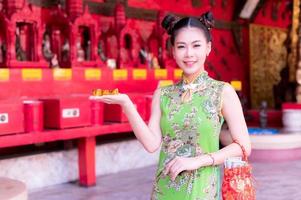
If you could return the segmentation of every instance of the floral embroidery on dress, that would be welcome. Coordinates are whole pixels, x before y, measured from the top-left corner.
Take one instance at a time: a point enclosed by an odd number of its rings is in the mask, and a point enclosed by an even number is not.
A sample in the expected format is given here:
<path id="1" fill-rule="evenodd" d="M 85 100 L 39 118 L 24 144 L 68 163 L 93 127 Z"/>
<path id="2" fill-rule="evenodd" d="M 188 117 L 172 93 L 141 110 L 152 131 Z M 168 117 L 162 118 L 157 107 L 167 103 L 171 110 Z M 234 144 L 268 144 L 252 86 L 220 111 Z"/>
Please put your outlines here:
<path id="1" fill-rule="evenodd" d="M 217 197 L 217 191 L 216 187 L 217 183 L 217 177 L 213 175 L 209 177 L 208 185 L 207 186 L 204 190 L 203 192 L 207 195 L 206 196 L 204 200 L 215 200 Z"/>
<path id="2" fill-rule="evenodd" d="M 193 107 L 190 113 L 186 113 L 183 120 L 183 127 L 178 123 L 171 124 L 175 134 L 174 138 L 169 134 L 163 135 L 163 141 L 162 150 L 166 155 L 165 159 L 163 162 L 163 166 L 165 166 L 173 159 L 177 156 L 180 157 L 195 157 L 197 152 L 199 156 L 203 152 L 201 148 L 197 144 L 199 134 L 198 134 L 196 121 L 194 120 L 197 112 L 197 108 Z M 188 187 L 186 192 L 191 193 L 192 186 L 192 182 L 194 179 L 194 173 L 190 172 L 184 171 L 177 177 L 175 181 L 169 180 L 168 188 L 173 188 L 178 191 L 184 186 Z"/>
<path id="3" fill-rule="evenodd" d="M 221 94 L 224 84 L 223 82 L 217 81 L 209 77 L 207 73 L 201 73 L 193 83 L 196 87 L 194 86 L 192 95 L 189 101 L 182 102 L 181 96 L 185 90 L 183 80 L 174 85 L 161 88 L 160 106 L 162 113 L 161 118 L 162 144 L 160 158 L 152 195 L 152 200 L 159 200 L 162 196 L 165 199 L 180 199 L 168 196 L 177 192 L 185 196 L 196 195 L 192 198 L 196 200 L 201 196 L 205 195 L 207 200 L 216 199 L 217 183 L 217 170 L 210 171 L 210 173 L 206 172 L 209 184 L 201 189 L 196 193 L 192 191 L 196 189 L 194 185 L 204 181 L 203 178 L 205 171 L 212 170 L 212 167 L 201 168 L 193 171 L 184 171 L 179 174 L 173 182 L 169 176 L 164 175 L 163 171 L 166 165 L 177 156 L 180 157 L 192 157 L 199 156 L 205 153 L 216 151 L 218 150 L 218 136 L 223 120 L 220 110 L 221 106 Z M 200 145 L 203 137 L 208 141 L 205 146 Z M 166 196 L 166 190 L 173 191 Z M 202 132 L 204 130 L 207 132 Z"/>

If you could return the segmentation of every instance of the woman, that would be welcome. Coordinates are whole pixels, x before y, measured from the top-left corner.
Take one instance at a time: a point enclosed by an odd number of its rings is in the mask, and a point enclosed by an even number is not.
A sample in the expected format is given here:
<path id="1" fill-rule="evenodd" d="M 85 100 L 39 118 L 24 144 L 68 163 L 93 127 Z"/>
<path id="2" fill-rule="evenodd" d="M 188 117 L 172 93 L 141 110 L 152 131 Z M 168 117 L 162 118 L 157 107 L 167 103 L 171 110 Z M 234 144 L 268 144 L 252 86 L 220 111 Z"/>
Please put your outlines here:
<path id="1" fill-rule="evenodd" d="M 183 71 L 183 78 L 178 84 L 157 89 L 154 94 L 152 104 L 152 114 L 147 126 L 137 112 L 133 104 L 126 94 L 102 96 L 101 100 L 106 103 L 120 104 L 128 118 L 135 135 L 148 152 L 154 152 L 161 147 L 160 158 L 152 196 L 152 200 L 191 200 L 220 199 L 220 174 L 219 165 L 223 163 L 226 158 L 243 155 L 241 149 L 237 144 L 233 143 L 219 150 L 219 135 L 222 124 L 225 117 L 229 127 L 232 137 L 245 147 L 248 156 L 251 150 L 250 142 L 240 102 L 233 88 L 227 83 L 210 78 L 204 68 L 205 61 L 211 50 L 211 30 L 213 19 L 211 13 L 206 13 L 199 18 L 187 17 L 180 19 L 170 15 L 165 17 L 162 24 L 169 34 L 174 58 L 178 65 Z"/>

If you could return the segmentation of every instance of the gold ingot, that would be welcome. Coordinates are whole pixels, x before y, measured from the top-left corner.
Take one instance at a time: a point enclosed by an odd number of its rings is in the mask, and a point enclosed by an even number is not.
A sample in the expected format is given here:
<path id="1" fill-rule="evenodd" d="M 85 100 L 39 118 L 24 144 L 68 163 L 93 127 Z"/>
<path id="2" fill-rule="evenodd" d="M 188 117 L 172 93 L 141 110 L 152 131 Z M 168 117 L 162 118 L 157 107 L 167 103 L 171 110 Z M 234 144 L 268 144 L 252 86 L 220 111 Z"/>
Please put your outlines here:
<path id="1" fill-rule="evenodd" d="M 119 93 L 119 91 L 117 87 L 116 89 L 112 90 L 111 94 L 114 95 L 120 94 Z"/>
<path id="2" fill-rule="evenodd" d="M 93 92 L 93 96 L 101 96 L 102 94 L 102 90 L 100 89 L 94 89 Z"/>
<path id="3" fill-rule="evenodd" d="M 110 95 L 110 91 L 108 90 L 103 90 L 102 95 Z"/>
<path id="4" fill-rule="evenodd" d="M 119 94 L 119 92 L 118 88 L 112 90 L 104 89 L 105 90 L 101 89 L 95 89 L 92 91 L 92 95 L 95 96 L 111 95 L 115 95 Z"/>

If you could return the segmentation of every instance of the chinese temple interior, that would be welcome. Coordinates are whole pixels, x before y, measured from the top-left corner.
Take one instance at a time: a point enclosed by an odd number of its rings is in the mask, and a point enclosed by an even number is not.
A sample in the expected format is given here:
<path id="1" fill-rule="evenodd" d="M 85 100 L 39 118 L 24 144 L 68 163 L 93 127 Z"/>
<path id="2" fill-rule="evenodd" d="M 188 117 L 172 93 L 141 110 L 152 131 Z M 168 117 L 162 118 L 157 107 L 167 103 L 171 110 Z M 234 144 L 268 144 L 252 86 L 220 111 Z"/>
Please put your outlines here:
<path id="1" fill-rule="evenodd" d="M 296 177 L 301 177 L 301 0 L 117 0 L 0 0 L 0 199 L 122 199 L 150 199 L 153 176 L 159 153 L 148 154 L 137 141 L 128 120 L 119 105 L 105 104 L 88 98 L 96 88 L 111 90 L 118 88 L 120 93 L 126 93 L 134 103 L 143 120 L 147 122 L 150 119 L 152 96 L 156 88 L 176 83 L 182 78 L 182 71 L 174 61 L 168 35 L 161 26 L 161 21 L 168 12 L 180 16 L 199 16 L 208 10 L 213 13 L 215 24 L 212 30 L 212 50 L 205 63 L 205 68 L 210 77 L 230 83 L 240 99 L 252 144 L 252 153 L 249 160 L 254 164 L 255 177 L 258 181 L 258 199 L 300 199 L 301 193 L 296 186 L 301 183 Z M 229 145 L 232 140 L 225 122 L 220 135 L 220 146 Z M 288 175 L 282 176 L 286 168 L 294 169 Z M 279 188 L 284 186 L 288 188 L 280 193 Z M 143 183 L 139 176 L 146 176 Z M 291 184 L 284 184 L 290 178 Z M 13 190 L 7 190 L 9 184 Z M 270 185 L 272 189 L 266 189 Z"/>

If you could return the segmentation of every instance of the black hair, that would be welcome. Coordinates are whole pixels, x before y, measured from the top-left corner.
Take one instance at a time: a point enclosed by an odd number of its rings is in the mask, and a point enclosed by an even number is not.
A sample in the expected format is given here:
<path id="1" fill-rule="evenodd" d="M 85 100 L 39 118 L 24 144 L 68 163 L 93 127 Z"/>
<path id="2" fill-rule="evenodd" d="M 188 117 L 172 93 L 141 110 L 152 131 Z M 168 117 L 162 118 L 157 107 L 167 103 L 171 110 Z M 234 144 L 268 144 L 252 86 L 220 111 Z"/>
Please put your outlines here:
<path id="1" fill-rule="evenodd" d="M 200 29 L 204 34 L 207 41 L 208 42 L 212 41 L 212 38 L 210 30 L 214 25 L 214 21 L 213 16 L 211 12 L 206 12 L 198 18 L 199 17 L 189 17 L 179 18 L 175 16 L 170 14 L 165 16 L 161 24 L 161 25 L 167 32 L 170 36 L 170 41 L 173 46 L 174 44 L 175 38 L 178 32 L 181 28 L 190 27 L 195 27 Z"/>

